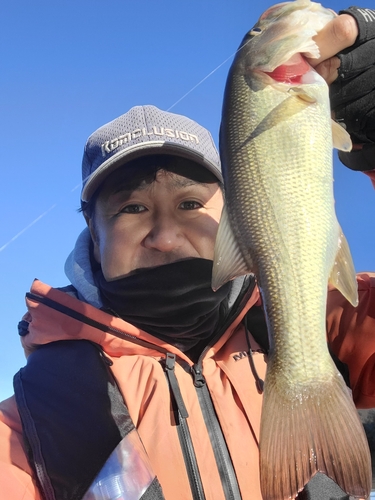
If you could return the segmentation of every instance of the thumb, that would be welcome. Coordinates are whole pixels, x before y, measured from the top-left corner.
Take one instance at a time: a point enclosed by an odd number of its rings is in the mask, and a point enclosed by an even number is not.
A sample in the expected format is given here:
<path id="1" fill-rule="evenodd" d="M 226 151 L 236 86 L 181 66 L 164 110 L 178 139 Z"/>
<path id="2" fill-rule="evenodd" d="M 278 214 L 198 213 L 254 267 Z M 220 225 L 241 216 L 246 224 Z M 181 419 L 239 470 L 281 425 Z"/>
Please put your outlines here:
<path id="1" fill-rule="evenodd" d="M 354 17 L 348 14 L 343 14 L 336 17 L 325 26 L 314 38 L 320 50 L 320 57 L 317 59 L 309 59 L 309 63 L 314 67 L 315 67 L 324 61 L 334 56 L 338 53 L 354 44 L 358 35 L 358 26 Z"/>

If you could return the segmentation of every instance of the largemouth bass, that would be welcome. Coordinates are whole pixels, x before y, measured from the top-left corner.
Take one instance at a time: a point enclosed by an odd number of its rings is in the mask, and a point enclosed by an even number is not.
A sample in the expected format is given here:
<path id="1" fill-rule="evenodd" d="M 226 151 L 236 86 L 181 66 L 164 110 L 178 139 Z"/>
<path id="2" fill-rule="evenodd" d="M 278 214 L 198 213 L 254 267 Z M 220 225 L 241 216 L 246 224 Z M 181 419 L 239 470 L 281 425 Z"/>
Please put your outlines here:
<path id="1" fill-rule="evenodd" d="M 260 436 L 260 463 L 261 489 L 264 500 L 293 499 L 315 473 L 321 472 L 333 479 L 344 491 L 356 498 L 367 498 L 371 488 L 370 456 L 366 437 L 350 394 L 328 351 L 325 324 L 328 281 L 332 282 L 355 307 L 358 303 L 355 273 L 349 249 L 335 215 L 333 194 L 332 147 L 351 150 L 350 138 L 343 128 L 331 121 L 328 85 L 306 61 L 305 57 L 318 57 L 320 53 L 312 37 L 336 14 L 309 0 L 297 0 L 272 7 L 263 14 L 257 24 L 244 38 L 229 72 L 224 98 L 220 136 L 220 150 L 223 166 L 226 203 L 219 226 L 215 250 L 212 286 L 215 290 L 227 281 L 243 274 L 254 273 L 261 291 L 271 343 L 265 385 Z"/>

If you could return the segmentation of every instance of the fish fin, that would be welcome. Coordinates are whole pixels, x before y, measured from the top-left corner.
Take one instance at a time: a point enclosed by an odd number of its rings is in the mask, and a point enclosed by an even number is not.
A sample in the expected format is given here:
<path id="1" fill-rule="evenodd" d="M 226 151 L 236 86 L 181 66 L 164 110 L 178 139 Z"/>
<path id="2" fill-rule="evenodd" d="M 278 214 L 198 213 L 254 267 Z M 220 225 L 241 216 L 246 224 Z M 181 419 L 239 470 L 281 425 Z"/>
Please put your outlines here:
<path id="1" fill-rule="evenodd" d="M 254 130 L 242 144 L 242 147 L 258 136 L 279 124 L 291 118 L 311 105 L 311 101 L 301 98 L 293 93 L 285 99 L 268 113 L 258 124 Z"/>
<path id="2" fill-rule="evenodd" d="M 329 278 L 329 282 L 342 293 L 342 294 L 355 308 L 358 304 L 358 290 L 355 270 L 348 243 L 340 227 L 339 234 L 338 249 L 333 267 Z"/>
<path id="3" fill-rule="evenodd" d="M 287 387 L 282 387 L 281 377 L 275 373 L 271 380 L 266 376 L 260 436 L 260 468 L 262 499 L 267 500 L 283 500 L 295 498 L 313 476 L 318 472 L 324 473 L 339 485 L 343 491 L 357 499 L 369 497 L 371 487 L 371 459 L 367 439 L 350 394 L 340 374 L 332 371 L 332 376 L 323 378 L 319 381 L 315 380 L 308 386 L 304 384 Z"/>
<path id="4" fill-rule="evenodd" d="M 226 207 L 224 206 L 221 217 L 215 244 L 213 271 L 211 287 L 214 291 L 218 290 L 222 285 L 236 277 L 251 273 L 251 264 L 246 262 L 238 245 L 230 224 Z"/>
<path id="5" fill-rule="evenodd" d="M 332 129 L 332 133 L 333 147 L 339 150 L 343 151 L 350 152 L 352 148 L 352 143 L 351 138 L 349 134 L 340 124 L 333 120 L 331 121 Z"/>

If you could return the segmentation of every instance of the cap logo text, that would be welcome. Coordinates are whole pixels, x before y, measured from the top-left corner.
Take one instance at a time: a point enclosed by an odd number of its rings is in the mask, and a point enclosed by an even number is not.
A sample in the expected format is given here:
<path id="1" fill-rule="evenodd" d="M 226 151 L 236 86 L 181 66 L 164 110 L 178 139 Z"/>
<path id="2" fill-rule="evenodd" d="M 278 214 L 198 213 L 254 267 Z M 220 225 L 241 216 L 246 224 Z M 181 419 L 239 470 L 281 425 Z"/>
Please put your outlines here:
<path id="1" fill-rule="evenodd" d="M 175 138 L 194 143 L 199 145 L 199 139 L 197 135 L 184 131 L 175 129 L 171 129 L 162 127 L 153 126 L 150 132 L 145 128 L 139 128 L 121 135 L 113 139 L 102 144 L 101 148 L 103 156 L 112 152 L 119 147 L 127 143 L 140 137 L 151 136 L 162 136 L 170 138 Z"/>

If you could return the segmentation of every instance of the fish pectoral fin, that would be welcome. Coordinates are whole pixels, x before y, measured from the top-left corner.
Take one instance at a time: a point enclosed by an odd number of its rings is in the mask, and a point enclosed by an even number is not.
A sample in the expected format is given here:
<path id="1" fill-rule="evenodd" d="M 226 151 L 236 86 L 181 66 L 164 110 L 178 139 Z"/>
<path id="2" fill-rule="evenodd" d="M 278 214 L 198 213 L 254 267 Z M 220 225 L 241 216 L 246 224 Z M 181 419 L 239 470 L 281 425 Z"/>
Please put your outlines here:
<path id="1" fill-rule="evenodd" d="M 224 206 L 221 217 L 215 244 L 214 258 L 212 280 L 211 286 L 214 291 L 218 290 L 225 283 L 239 276 L 245 275 L 252 272 L 252 265 L 250 262 L 246 262 L 238 245 L 232 230 L 230 224 L 226 207 Z"/>
<path id="2" fill-rule="evenodd" d="M 303 111 L 316 100 L 312 101 L 310 97 L 305 93 L 303 98 L 298 94 L 288 92 L 289 96 L 285 99 L 274 108 L 261 120 L 253 131 L 242 144 L 241 148 L 257 137 L 289 119 L 290 119 L 297 114 Z"/>
<path id="3" fill-rule="evenodd" d="M 332 133 L 333 147 L 341 151 L 350 152 L 352 148 L 352 143 L 351 138 L 348 132 L 340 125 L 335 121 L 331 120 L 332 129 Z"/>
<path id="4" fill-rule="evenodd" d="M 357 499 L 367 498 L 370 493 L 372 480 L 371 475 L 371 459 L 366 436 L 349 392 L 341 376 L 335 369 L 320 382 L 315 379 L 307 383 L 283 386 L 282 378 L 276 372 L 270 381 L 267 373 L 262 413 L 260 437 L 260 470 L 262 498 L 266 500 L 282 500 L 294 498 L 317 472 L 323 473 L 337 483 L 343 491 Z"/>
<path id="5" fill-rule="evenodd" d="M 355 307 L 358 305 L 358 290 L 355 270 L 348 243 L 340 227 L 338 243 L 338 249 L 335 261 L 330 274 L 329 281 L 334 287 L 338 289 L 347 300 Z"/>

